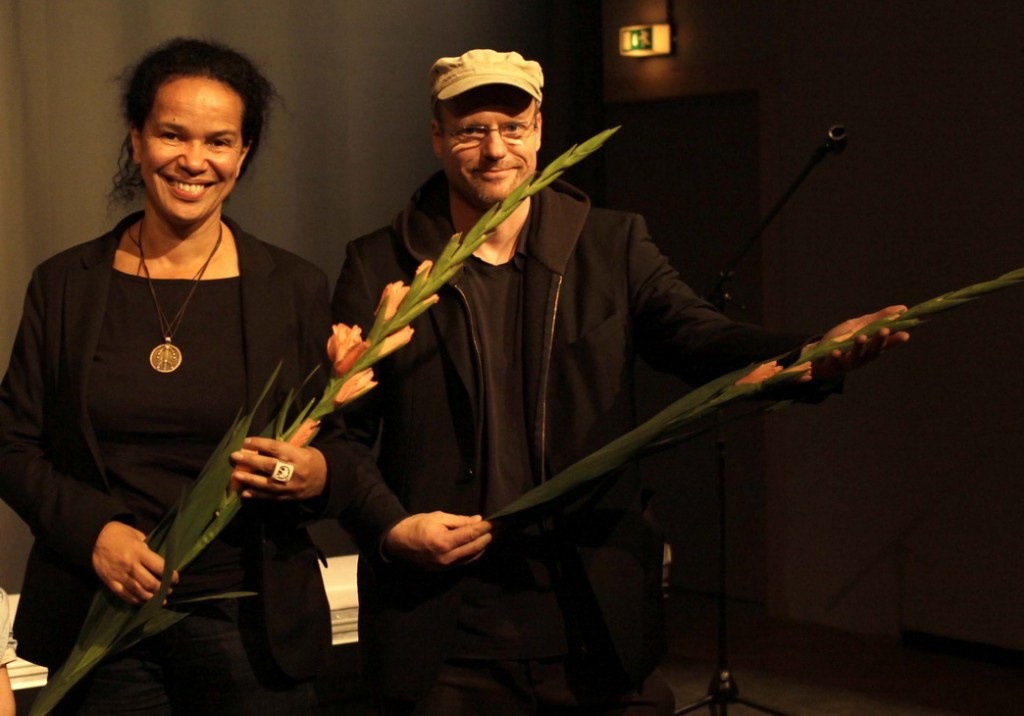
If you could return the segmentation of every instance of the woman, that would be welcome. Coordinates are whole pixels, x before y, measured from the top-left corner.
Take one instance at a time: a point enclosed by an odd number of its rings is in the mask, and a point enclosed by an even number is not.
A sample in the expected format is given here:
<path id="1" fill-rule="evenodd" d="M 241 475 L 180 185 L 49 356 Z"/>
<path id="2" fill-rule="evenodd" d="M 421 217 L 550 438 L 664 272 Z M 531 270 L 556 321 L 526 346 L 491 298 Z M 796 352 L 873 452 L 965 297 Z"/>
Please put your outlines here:
<path id="1" fill-rule="evenodd" d="M 123 99 L 127 131 L 114 196 L 129 199 L 137 187 L 144 192 L 144 211 L 126 217 L 104 236 L 58 254 L 35 269 L 29 289 L 23 318 L 0 394 L 0 495 L 28 522 L 36 538 L 27 567 L 17 631 L 23 658 L 53 668 L 64 660 L 99 584 L 131 604 L 141 604 L 157 591 L 164 560 L 146 546 L 145 535 L 195 477 L 240 408 L 251 409 L 276 365 L 282 368 L 273 393 L 260 406 L 252 426 L 261 429 L 314 366 L 325 363 L 324 344 L 330 332 L 327 279 L 313 265 L 250 236 L 222 213 L 223 204 L 256 156 L 273 89 L 247 58 L 223 45 L 176 38 L 145 56 L 128 76 Z M 258 597 L 212 601 L 172 628 L 107 661 L 63 703 L 77 713 L 106 713 L 131 708 L 133 713 L 292 713 L 309 709 L 312 679 L 330 644 L 329 614 L 314 547 L 301 524 L 318 516 L 337 516 L 374 495 L 358 483 L 366 456 L 332 439 L 327 425 L 314 449 L 251 438 L 252 455 L 236 465 L 235 478 L 248 500 L 239 517 L 178 579 L 170 600 L 248 589 Z M 287 483 L 267 478 L 279 461 L 293 474 Z"/>

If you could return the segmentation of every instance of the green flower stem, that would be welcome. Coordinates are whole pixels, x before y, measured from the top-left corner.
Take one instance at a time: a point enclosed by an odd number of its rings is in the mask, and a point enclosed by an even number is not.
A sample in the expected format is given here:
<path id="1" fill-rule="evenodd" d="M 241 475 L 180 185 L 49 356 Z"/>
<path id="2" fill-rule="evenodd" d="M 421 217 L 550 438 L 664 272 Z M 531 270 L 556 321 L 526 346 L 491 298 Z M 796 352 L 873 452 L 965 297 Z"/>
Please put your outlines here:
<path id="1" fill-rule="evenodd" d="M 687 436 L 681 431 L 694 421 L 736 400 L 754 398 L 765 391 L 799 379 L 800 373 L 795 371 L 782 371 L 758 383 L 737 383 L 759 364 L 754 364 L 722 376 L 690 392 L 639 426 L 578 461 L 492 515 L 488 520 L 504 520 L 523 515 L 537 517 L 540 513 L 555 510 L 584 486 L 597 483 L 632 460 L 678 444 Z M 892 318 L 877 320 L 845 339 L 820 343 L 809 350 L 800 359 L 801 363 L 814 361 L 826 357 L 834 350 L 848 350 L 860 335 L 873 336 L 884 327 L 894 332 L 912 329 L 941 313 L 963 305 L 989 294 L 1024 282 L 1024 268 L 1019 268 L 992 280 L 975 284 L 920 303 Z M 773 401 L 775 407 L 786 407 L 793 401 Z"/>

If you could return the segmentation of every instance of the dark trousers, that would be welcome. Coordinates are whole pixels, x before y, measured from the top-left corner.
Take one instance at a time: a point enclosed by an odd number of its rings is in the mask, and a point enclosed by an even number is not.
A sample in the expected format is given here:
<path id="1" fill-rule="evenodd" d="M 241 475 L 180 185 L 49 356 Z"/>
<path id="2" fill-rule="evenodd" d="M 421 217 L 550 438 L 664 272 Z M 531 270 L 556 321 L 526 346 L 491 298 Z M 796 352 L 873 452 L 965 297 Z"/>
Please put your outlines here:
<path id="1" fill-rule="evenodd" d="M 378 699 L 378 710 L 382 716 L 564 716 L 604 715 L 609 716 L 668 716 L 674 712 L 675 697 L 657 670 L 650 675 L 639 690 L 610 694 L 599 679 L 584 681 L 568 676 L 562 659 L 489 661 L 485 660 L 451 659 L 444 663 L 437 682 L 423 699 L 414 701 L 386 698 Z"/>
<path id="2" fill-rule="evenodd" d="M 71 692 L 53 713 L 92 716 L 111 714 L 157 716 L 183 715 L 294 716 L 310 713 L 313 705 L 313 688 L 311 682 L 295 682 L 284 676 L 270 658 L 261 629 L 248 625 L 259 615 L 240 614 L 239 600 L 227 599 L 204 605 L 177 624 L 100 664 L 85 682 Z"/>

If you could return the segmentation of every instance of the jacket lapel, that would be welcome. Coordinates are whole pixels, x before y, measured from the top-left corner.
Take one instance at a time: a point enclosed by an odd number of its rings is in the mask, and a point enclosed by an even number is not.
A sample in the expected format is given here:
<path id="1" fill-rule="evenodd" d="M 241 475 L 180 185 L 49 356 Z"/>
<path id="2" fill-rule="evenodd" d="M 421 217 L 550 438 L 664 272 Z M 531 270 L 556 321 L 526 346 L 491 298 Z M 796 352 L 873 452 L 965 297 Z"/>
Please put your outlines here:
<path id="1" fill-rule="evenodd" d="M 82 433 L 100 474 L 104 475 L 103 464 L 87 405 L 88 383 L 105 315 L 114 256 L 119 239 L 125 229 L 137 220 L 141 214 L 136 213 L 124 219 L 109 233 L 93 245 L 93 250 L 83 256 L 80 266 L 68 272 L 66 288 L 64 293 L 62 346 L 60 360 L 65 361 L 68 378 L 61 388 L 70 391 Z"/>
<path id="2" fill-rule="evenodd" d="M 448 184 L 442 172 L 436 172 L 412 198 L 406 210 L 397 217 L 394 229 L 401 236 L 407 250 L 417 265 L 424 260 L 434 260 L 441 253 L 454 231 L 449 212 Z M 469 398 L 475 416 L 479 418 L 478 394 L 474 357 L 478 351 L 472 344 L 471 324 L 464 296 L 459 288 L 459 275 L 450 281 L 450 288 L 442 288 L 440 302 L 429 311 L 430 319 L 437 332 L 439 348 L 447 357 Z"/>
<path id="3" fill-rule="evenodd" d="M 546 405 L 557 315 L 565 271 L 583 228 L 590 205 L 583 195 L 566 196 L 573 188 L 558 182 L 559 194 L 547 188 L 532 199 L 531 232 L 527 241 L 527 259 L 524 280 L 523 334 L 524 398 L 533 472 L 541 479 L 546 479 Z"/>
<path id="4" fill-rule="evenodd" d="M 224 219 L 235 236 L 239 259 L 242 314 L 243 346 L 245 360 L 247 404 L 246 409 L 251 411 L 259 398 L 268 378 L 276 368 L 280 359 L 273 348 L 281 343 L 280 328 L 285 323 L 281 315 L 281 303 L 275 289 L 273 277 L 275 263 L 269 252 L 254 238 L 245 233 L 232 220 Z M 267 422 L 269 405 L 265 403 L 252 423 L 257 429 Z"/>

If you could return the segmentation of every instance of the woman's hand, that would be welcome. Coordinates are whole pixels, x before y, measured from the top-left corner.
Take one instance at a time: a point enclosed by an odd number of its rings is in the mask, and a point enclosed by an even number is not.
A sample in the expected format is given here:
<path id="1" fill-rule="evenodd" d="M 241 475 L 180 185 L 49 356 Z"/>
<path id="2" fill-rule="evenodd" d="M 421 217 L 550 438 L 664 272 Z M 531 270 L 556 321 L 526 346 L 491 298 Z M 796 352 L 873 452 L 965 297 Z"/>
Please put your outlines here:
<path id="1" fill-rule="evenodd" d="M 92 556 L 93 567 L 100 580 L 119 598 L 130 604 L 141 604 L 151 599 L 159 588 L 165 564 L 163 557 L 148 548 L 144 533 L 124 523 L 112 521 L 104 526 L 95 543 Z M 178 577 L 176 572 L 172 578 L 172 583 L 177 583 Z"/>
<path id="2" fill-rule="evenodd" d="M 234 452 L 231 456 L 235 466 L 232 476 L 232 486 L 239 491 L 243 498 L 279 500 L 307 500 L 318 496 L 324 491 L 327 475 L 327 464 L 323 455 L 317 448 L 296 446 L 286 442 L 260 437 L 250 437 L 245 440 L 242 450 Z"/>
<path id="3" fill-rule="evenodd" d="M 0 667 L 0 716 L 16 716 L 16 704 L 10 679 L 6 665 Z"/>

